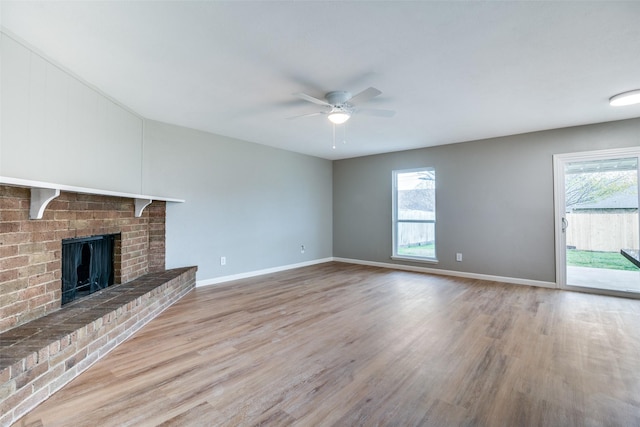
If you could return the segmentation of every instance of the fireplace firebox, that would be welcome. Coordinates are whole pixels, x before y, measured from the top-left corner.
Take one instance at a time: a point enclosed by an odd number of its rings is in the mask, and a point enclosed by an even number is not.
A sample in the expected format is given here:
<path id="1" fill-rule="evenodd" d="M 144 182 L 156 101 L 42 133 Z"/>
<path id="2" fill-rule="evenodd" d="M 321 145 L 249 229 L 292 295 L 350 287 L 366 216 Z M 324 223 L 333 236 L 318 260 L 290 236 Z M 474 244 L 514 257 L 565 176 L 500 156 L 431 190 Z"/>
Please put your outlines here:
<path id="1" fill-rule="evenodd" d="M 114 283 L 114 244 L 116 235 L 112 234 L 62 240 L 62 293 L 61 304 L 64 305 L 70 302 L 110 286 Z"/>

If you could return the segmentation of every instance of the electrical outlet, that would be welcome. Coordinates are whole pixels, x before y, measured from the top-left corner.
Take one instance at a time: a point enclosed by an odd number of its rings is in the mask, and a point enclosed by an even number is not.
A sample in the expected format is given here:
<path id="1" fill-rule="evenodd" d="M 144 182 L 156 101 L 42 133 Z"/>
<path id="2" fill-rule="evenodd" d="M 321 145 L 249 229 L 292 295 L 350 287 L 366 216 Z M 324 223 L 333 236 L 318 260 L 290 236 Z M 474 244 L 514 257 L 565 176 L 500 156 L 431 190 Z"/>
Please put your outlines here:
<path id="1" fill-rule="evenodd" d="M 226 265 L 226 258 L 227 257 L 223 256 L 221 257 L 220 258 L 220 265 L 222 266 Z"/>
<path id="2" fill-rule="evenodd" d="M 462 253 L 456 253 L 456 260 L 457 262 L 461 262 L 462 260 Z"/>
<path id="3" fill-rule="evenodd" d="M 305 246 L 303 245 L 301 245 L 301 253 L 304 254 L 305 252 Z"/>

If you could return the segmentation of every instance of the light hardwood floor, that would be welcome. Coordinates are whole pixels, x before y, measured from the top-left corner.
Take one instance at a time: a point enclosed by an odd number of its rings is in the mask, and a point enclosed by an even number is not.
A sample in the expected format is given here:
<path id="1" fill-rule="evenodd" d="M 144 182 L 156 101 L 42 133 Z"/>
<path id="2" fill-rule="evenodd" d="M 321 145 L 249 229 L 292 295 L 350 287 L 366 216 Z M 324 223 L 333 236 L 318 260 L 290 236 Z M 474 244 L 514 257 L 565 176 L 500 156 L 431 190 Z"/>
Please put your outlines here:
<path id="1" fill-rule="evenodd" d="M 454 278 L 336 263 L 329 263 L 195 290 L 17 423 L 21 426 L 231 426 L 242 425 L 351 426 L 640 426 L 640 301 L 636 300 Z"/>

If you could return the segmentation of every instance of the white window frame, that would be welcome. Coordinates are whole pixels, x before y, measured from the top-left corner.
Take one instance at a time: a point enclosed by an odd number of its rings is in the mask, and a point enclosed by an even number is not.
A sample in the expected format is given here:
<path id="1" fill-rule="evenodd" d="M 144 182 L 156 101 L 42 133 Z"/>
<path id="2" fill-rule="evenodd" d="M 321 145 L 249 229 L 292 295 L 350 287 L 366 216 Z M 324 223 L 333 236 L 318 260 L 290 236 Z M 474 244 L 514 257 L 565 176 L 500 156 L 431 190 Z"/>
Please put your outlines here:
<path id="1" fill-rule="evenodd" d="M 435 240 L 437 235 L 436 230 L 436 225 L 437 213 L 434 220 L 398 220 L 398 213 L 397 209 L 398 203 L 397 178 L 399 174 L 407 173 L 428 171 L 434 173 L 434 178 L 436 175 L 436 171 L 434 167 L 422 167 L 420 168 L 393 170 L 392 173 L 392 254 L 391 259 L 427 263 L 433 264 L 438 263 L 437 254 L 437 243 Z M 401 223 L 425 223 L 434 225 L 434 241 L 435 248 L 434 253 L 434 257 L 428 257 L 401 255 L 398 255 L 397 251 L 398 225 Z M 436 191 L 435 202 L 437 212 L 437 193 Z"/>

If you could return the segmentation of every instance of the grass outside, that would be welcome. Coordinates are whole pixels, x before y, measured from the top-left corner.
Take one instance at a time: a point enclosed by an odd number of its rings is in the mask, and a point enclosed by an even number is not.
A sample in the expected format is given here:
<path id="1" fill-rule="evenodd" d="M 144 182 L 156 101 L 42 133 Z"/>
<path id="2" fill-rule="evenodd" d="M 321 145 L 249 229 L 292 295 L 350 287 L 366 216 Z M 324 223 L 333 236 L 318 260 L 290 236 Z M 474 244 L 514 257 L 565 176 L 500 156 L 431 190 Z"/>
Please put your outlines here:
<path id="1" fill-rule="evenodd" d="M 638 271 L 638 268 L 632 264 L 632 263 L 619 253 L 613 252 L 605 252 L 587 251 L 572 249 L 567 249 L 567 265 L 573 266 L 608 269 L 619 270 Z"/>
<path id="2" fill-rule="evenodd" d="M 426 243 L 428 244 L 403 246 L 398 248 L 397 254 L 401 256 L 411 256 L 422 257 L 435 258 L 435 243 Z"/>

